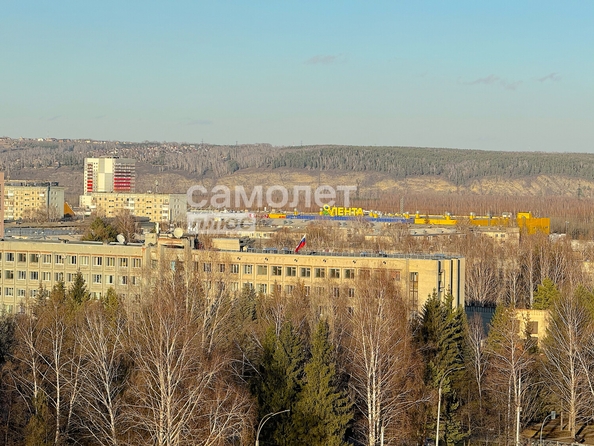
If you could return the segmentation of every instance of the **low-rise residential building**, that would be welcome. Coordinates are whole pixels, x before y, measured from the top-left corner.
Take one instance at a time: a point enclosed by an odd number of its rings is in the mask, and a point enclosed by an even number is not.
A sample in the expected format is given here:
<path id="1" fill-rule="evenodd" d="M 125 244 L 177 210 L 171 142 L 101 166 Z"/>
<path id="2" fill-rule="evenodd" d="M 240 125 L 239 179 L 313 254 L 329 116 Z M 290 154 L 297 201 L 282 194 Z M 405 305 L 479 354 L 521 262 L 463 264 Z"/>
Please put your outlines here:
<path id="1" fill-rule="evenodd" d="M 129 193 L 93 193 L 80 196 L 80 205 L 90 213 L 95 213 L 99 216 L 110 218 L 114 217 L 123 211 L 128 211 L 133 215 L 137 217 L 148 217 L 150 221 L 159 223 L 164 222 L 170 223 L 185 222 L 186 218 L 187 198 L 186 194 Z"/>
<path id="2" fill-rule="evenodd" d="M 23 220 L 46 221 L 57 220 L 63 218 L 64 214 L 64 187 L 59 186 L 57 182 L 27 181 L 29 180 L 12 180 L 4 182 L 4 220 Z"/>

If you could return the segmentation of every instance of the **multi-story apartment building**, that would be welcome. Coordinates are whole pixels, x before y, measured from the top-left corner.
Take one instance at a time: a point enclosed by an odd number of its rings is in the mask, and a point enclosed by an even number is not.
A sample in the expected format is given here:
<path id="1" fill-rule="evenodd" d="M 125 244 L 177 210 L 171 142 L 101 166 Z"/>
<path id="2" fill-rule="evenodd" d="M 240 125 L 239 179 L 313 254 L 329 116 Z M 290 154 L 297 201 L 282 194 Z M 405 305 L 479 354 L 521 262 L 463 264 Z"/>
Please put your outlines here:
<path id="1" fill-rule="evenodd" d="M 61 279 L 69 286 L 78 270 L 82 273 L 92 295 L 99 298 L 111 287 L 124 298 L 132 302 L 140 298 L 142 287 L 151 283 L 160 269 L 174 270 L 182 262 L 185 270 L 197 273 L 205 289 L 222 286 L 234 294 L 247 285 L 263 295 L 274 293 L 292 293 L 299 287 L 305 294 L 355 298 L 368 279 L 380 278 L 391 281 L 400 293 L 412 313 L 419 312 L 430 294 L 436 292 L 440 294 L 452 293 L 455 306 L 464 306 L 465 258 L 442 255 L 395 255 L 371 256 L 356 254 L 333 255 L 329 254 L 234 251 L 207 251 L 195 248 L 198 244 L 194 239 L 159 238 L 155 237 L 142 244 L 106 244 L 87 242 L 69 242 L 14 240 L 0 241 L 0 301 L 7 312 L 24 311 L 27 299 L 36 295 L 41 284 L 49 289 Z"/>
<path id="2" fill-rule="evenodd" d="M 111 218 L 115 216 L 123 210 L 127 210 L 133 215 L 139 217 L 147 217 L 154 222 L 181 222 L 186 220 L 187 198 L 187 194 L 165 194 L 147 193 L 143 194 L 117 193 L 91 193 L 93 194 L 80 196 L 81 205 L 90 212 L 93 212 L 100 216 Z"/>
<path id="3" fill-rule="evenodd" d="M 57 182 L 49 182 L 18 180 L 11 180 L 4 183 L 4 191 L 3 195 L 4 199 L 4 219 L 9 220 L 26 220 L 30 219 L 39 220 L 50 220 L 59 219 L 64 217 L 64 187 L 60 187 Z"/>
<path id="4" fill-rule="evenodd" d="M 135 160 L 126 158 L 110 157 L 101 157 L 99 158 L 85 158 L 84 166 L 84 194 L 87 195 L 96 192 L 113 192 L 130 193 L 135 191 Z"/>
<path id="5" fill-rule="evenodd" d="M 5 206 L 4 199 L 4 173 L 0 171 L 0 197 L 2 197 L 2 200 L 0 200 L 0 238 L 4 238 L 4 224 L 5 214 L 4 210 Z"/>

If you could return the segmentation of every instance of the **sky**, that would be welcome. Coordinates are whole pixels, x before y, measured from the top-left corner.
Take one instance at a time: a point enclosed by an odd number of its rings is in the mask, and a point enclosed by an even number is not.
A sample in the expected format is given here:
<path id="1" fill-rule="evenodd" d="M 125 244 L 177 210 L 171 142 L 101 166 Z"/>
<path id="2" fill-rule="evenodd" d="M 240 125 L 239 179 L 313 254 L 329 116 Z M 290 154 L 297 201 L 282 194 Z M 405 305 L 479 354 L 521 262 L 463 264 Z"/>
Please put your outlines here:
<path id="1" fill-rule="evenodd" d="M 594 152 L 594 1 L 445 1 L 281 0 L 259 1 L 201 0 L 101 0 L 2 0 L 0 16 L 0 136 L 23 137 L 89 138 L 102 140 L 202 142 L 216 144 L 269 143 L 275 145 L 330 144 L 441 147 L 517 151 Z"/>

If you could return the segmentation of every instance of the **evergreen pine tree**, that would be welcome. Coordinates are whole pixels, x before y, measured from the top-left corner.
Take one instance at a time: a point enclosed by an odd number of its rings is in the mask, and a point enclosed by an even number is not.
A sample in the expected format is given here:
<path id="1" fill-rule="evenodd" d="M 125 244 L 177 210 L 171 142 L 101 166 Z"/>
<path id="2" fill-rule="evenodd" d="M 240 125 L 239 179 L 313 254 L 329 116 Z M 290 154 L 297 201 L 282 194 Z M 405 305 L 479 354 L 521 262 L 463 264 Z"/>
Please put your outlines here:
<path id="1" fill-rule="evenodd" d="M 50 428 L 51 418 L 47 402 L 47 398 L 44 392 L 40 391 L 36 397 L 34 398 L 32 403 L 34 412 L 29 419 L 25 428 L 25 433 L 24 442 L 25 446 L 49 446 L 52 444 L 51 437 L 51 426 Z"/>
<path id="2" fill-rule="evenodd" d="M 466 328 L 466 321 L 464 312 L 462 308 L 452 308 L 453 296 L 449 295 L 442 302 L 435 292 L 427 301 L 424 307 L 419 330 L 417 338 L 426 363 L 425 382 L 438 390 L 441 384 L 442 394 L 442 408 L 441 412 L 443 432 L 443 440 L 445 444 L 452 445 L 458 443 L 466 438 L 468 434 L 463 431 L 460 417 L 457 413 L 461 403 L 461 399 L 458 390 L 464 387 L 464 356 Z"/>
<path id="3" fill-rule="evenodd" d="M 311 347 L 311 358 L 304 368 L 304 381 L 302 390 L 299 395 L 299 400 L 295 406 L 294 423 L 303 444 L 314 446 L 341 446 L 346 444 L 344 440 L 347 427 L 353 417 L 352 404 L 346 394 L 338 388 L 336 366 L 330 335 L 329 327 L 326 321 L 320 321 L 314 334 Z"/>
<path id="4" fill-rule="evenodd" d="M 555 284 L 550 278 L 545 278 L 542 283 L 543 284 L 538 285 L 537 290 L 534 295 L 533 309 L 540 310 L 544 310 L 550 308 L 554 301 L 560 297 L 560 293 Z"/>
<path id="5" fill-rule="evenodd" d="M 53 302 L 58 303 L 64 303 L 66 300 L 66 289 L 65 284 L 63 280 L 59 280 L 52 288 L 52 290 L 49 295 L 49 297 Z"/>
<path id="6" fill-rule="evenodd" d="M 68 292 L 68 296 L 76 305 L 80 305 L 90 299 L 90 293 L 87 288 L 83 275 L 79 270 L 75 276 L 73 283 Z"/>
<path id="7" fill-rule="evenodd" d="M 290 322 L 284 322 L 278 337 L 274 331 L 274 326 L 267 330 L 263 344 L 264 351 L 261 359 L 259 381 L 256 389 L 260 407 L 259 420 L 268 414 L 288 409 L 293 412 L 301 386 L 303 371 L 304 355 L 302 342 Z M 293 425 L 290 414 L 281 414 L 270 419 L 265 425 L 260 434 L 262 441 L 267 441 L 286 446 L 293 445 L 297 446 L 301 444 L 298 440 L 298 435 Z"/>

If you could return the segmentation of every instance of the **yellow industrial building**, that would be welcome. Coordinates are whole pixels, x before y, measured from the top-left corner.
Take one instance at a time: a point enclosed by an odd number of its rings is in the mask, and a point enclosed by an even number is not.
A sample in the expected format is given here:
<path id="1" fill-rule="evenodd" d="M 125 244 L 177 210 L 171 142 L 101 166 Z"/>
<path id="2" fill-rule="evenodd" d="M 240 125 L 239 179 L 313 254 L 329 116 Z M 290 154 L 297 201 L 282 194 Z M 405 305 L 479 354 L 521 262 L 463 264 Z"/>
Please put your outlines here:
<path id="1" fill-rule="evenodd" d="M 441 295 L 452 293 L 455 306 L 464 306 L 465 261 L 463 257 L 440 255 L 410 255 L 400 254 L 375 256 L 359 253 L 336 255 L 328 253 L 313 254 L 240 251 L 208 251 L 197 249 L 194 238 L 170 238 L 147 234 L 145 244 L 106 244 L 94 242 L 71 242 L 28 240 L 0 240 L 0 300 L 6 313 L 25 311 L 27 299 L 35 296 L 41 285 L 49 289 L 61 279 L 69 286 L 79 270 L 82 274 L 93 297 L 104 295 L 110 287 L 129 302 L 137 301 L 142 296 L 142 288 L 149 285 L 159 268 L 175 268 L 178 262 L 183 262 L 186 268 L 199 274 L 205 289 L 221 282 L 233 293 L 247 286 L 265 295 L 275 292 L 291 294 L 298 285 L 307 294 L 324 294 L 331 297 L 355 297 L 358 288 L 365 280 L 381 276 L 394 282 L 412 313 L 419 312 L 430 294 L 436 292 Z"/>

